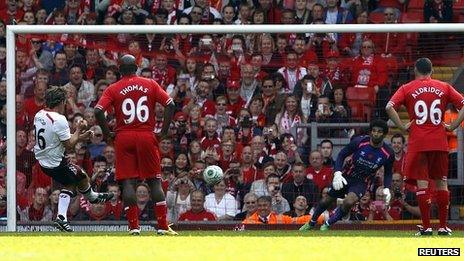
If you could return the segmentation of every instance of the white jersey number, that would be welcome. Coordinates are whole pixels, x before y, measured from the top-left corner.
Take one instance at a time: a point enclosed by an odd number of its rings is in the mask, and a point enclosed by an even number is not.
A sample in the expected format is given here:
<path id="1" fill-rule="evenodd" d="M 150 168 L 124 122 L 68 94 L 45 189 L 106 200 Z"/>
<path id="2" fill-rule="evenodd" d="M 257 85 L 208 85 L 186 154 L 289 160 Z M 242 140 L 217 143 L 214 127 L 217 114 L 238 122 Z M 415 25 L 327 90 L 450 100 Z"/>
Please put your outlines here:
<path id="1" fill-rule="evenodd" d="M 149 117 L 149 109 L 147 105 L 146 106 L 147 96 L 143 96 L 139 98 L 139 99 L 136 104 L 131 98 L 126 98 L 122 103 L 122 110 L 123 114 L 128 117 L 123 121 L 127 124 L 128 124 L 132 123 L 136 117 L 138 121 L 143 123 L 147 121 Z"/>
<path id="2" fill-rule="evenodd" d="M 414 110 L 417 119 L 416 120 L 416 125 L 420 125 L 424 124 L 427 120 L 430 115 L 430 117 L 431 122 L 435 125 L 439 125 L 442 121 L 442 112 L 438 106 L 440 105 L 441 101 L 440 99 L 435 99 L 432 103 L 430 107 L 430 110 L 428 109 L 426 104 L 423 100 L 419 100 L 415 103 Z"/>

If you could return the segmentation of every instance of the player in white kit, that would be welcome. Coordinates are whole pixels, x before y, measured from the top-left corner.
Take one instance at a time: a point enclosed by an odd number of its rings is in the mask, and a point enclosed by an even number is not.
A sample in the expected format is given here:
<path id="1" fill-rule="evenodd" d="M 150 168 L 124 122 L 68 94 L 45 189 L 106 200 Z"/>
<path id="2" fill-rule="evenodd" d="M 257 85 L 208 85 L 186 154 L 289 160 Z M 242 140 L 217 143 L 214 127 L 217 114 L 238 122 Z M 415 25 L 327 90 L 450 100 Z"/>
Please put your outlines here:
<path id="1" fill-rule="evenodd" d="M 85 124 L 82 120 L 76 127 L 76 131 L 71 135 L 68 122 L 65 116 L 66 90 L 61 87 L 53 87 L 47 90 L 45 97 L 46 101 L 46 108 L 39 111 L 34 118 L 34 126 L 36 142 L 34 149 L 35 156 L 39 163 L 44 173 L 56 181 L 63 185 L 59 197 L 57 218 L 55 221 L 55 225 L 59 230 L 69 232 L 73 231 L 67 220 L 67 212 L 70 201 L 76 194 L 76 190 L 82 194 L 92 203 L 106 202 L 111 199 L 114 195 L 113 193 L 97 193 L 93 191 L 90 185 L 88 176 L 79 166 L 69 163 L 65 157 L 65 152 L 73 150 L 75 145 L 79 141 L 87 140 L 92 135 L 92 131 L 81 131 Z"/>

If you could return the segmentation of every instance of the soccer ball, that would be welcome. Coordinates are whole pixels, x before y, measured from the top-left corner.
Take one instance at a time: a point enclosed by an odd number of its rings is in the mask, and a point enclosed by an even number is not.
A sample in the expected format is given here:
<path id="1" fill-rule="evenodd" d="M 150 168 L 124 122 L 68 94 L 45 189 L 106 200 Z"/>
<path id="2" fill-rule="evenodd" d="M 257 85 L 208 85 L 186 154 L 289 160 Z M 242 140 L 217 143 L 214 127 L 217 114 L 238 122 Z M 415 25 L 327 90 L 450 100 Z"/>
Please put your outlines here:
<path id="1" fill-rule="evenodd" d="M 203 173 L 203 177 L 205 181 L 208 185 L 214 185 L 220 182 L 223 178 L 223 172 L 221 168 L 219 166 L 215 165 L 211 165 L 206 168 Z"/>

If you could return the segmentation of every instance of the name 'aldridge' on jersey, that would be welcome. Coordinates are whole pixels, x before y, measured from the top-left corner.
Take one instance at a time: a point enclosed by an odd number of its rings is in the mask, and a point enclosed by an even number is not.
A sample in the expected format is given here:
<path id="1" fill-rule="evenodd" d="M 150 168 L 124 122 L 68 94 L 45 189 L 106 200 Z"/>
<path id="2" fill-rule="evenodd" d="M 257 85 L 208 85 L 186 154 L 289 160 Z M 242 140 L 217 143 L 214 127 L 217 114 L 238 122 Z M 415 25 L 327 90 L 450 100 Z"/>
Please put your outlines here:
<path id="1" fill-rule="evenodd" d="M 43 109 L 37 113 L 34 118 L 34 129 L 36 142 L 33 151 L 34 149 L 35 156 L 41 166 L 47 168 L 54 168 L 59 166 L 64 156 L 65 148 L 61 142 L 68 140 L 71 138 L 70 128 L 66 117 L 56 112 L 45 110 L 47 109 Z"/>
<path id="2" fill-rule="evenodd" d="M 464 104 L 464 97 L 456 91 L 452 86 L 447 83 L 427 77 L 422 79 L 417 79 L 400 87 L 393 96 L 389 102 L 390 105 L 397 109 L 402 105 L 406 106 L 409 115 L 409 119 L 413 121 L 410 128 L 410 135 L 408 141 L 408 151 L 414 152 L 417 151 L 448 151 L 448 147 L 446 131 L 443 124 L 443 120 L 446 108 L 448 103 L 452 103 L 459 111 Z"/>

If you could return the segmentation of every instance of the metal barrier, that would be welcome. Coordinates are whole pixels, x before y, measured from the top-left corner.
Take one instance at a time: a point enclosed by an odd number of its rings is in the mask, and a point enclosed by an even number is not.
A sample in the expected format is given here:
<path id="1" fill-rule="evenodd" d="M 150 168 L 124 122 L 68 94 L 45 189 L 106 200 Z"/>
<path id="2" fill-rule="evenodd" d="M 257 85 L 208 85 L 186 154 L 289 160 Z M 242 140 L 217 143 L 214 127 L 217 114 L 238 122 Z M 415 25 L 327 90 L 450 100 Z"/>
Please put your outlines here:
<path id="1" fill-rule="evenodd" d="M 310 146 L 311 150 L 316 150 L 321 141 L 327 139 L 331 140 L 334 146 L 333 154 L 334 156 L 338 154 L 339 150 L 350 142 L 350 137 L 338 138 L 318 137 L 318 129 L 334 129 L 357 128 L 365 128 L 369 127 L 369 123 L 324 123 L 310 122 L 312 123 L 300 124 L 293 127 L 291 131 L 292 135 L 296 137 L 297 129 L 302 128 L 309 129 L 309 134 Z M 464 130 L 461 126 L 457 130 L 457 140 L 458 144 L 457 153 L 457 174 L 455 178 L 448 178 L 448 184 L 455 186 L 464 185 Z"/>

